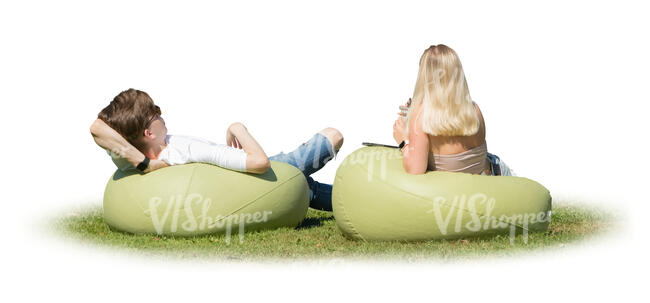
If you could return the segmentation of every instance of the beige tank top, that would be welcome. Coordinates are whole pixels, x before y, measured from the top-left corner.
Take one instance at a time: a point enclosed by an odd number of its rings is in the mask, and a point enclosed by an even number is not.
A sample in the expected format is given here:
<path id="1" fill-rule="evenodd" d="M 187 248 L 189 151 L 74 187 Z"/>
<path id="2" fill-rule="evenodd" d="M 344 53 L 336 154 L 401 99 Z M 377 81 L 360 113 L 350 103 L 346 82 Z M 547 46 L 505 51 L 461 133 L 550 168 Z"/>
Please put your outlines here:
<path id="1" fill-rule="evenodd" d="M 455 172 L 460 172 L 474 174 L 480 174 L 485 171 L 487 164 L 487 145 L 486 142 L 472 149 L 456 154 L 448 155 L 442 155 L 429 153 L 428 168 L 429 170 L 433 170 Z"/>
<path id="2" fill-rule="evenodd" d="M 461 153 L 450 155 L 441 155 L 429 153 L 428 169 L 433 170 L 455 172 L 460 172 L 474 174 L 481 174 L 486 169 L 487 161 L 487 146 L 485 142 L 481 145 Z"/>

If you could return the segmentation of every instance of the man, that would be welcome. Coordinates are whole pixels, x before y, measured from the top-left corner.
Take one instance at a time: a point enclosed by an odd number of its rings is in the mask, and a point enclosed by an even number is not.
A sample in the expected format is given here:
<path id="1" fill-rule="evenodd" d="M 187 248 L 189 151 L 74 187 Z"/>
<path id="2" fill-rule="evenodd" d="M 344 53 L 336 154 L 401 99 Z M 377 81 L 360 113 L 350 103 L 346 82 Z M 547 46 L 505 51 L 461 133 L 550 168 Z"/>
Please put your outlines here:
<path id="1" fill-rule="evenodd" d="M 108 152 L 119 169 L 136 169 L 145 173 L 171 165 L 178 165 L 195 162 L 207 163 L 238 171 L 258 174 L 262 174 L 270 168 L 270 160 L 285 162 L 300 169 L 306 177 L 310 190 L 310 207 L 331 212 L 331 185 L 317 182 L 309 176 L 321 168 L 336 154 L 343 144 L 343 135 L 335 128 L 325 128 L 295 150 L 287 154 L 282 153 L 268 158 L 264 151 L 242 123 L 237 122 L 230 125 L 226 133 L 226 145 L 188 136 L 169 135 L 160 110 L 146 92 L 130 89 L 120 93 L 98 115 L 98 119 L 91 124 L 90 131 L 96 143 Z"/>

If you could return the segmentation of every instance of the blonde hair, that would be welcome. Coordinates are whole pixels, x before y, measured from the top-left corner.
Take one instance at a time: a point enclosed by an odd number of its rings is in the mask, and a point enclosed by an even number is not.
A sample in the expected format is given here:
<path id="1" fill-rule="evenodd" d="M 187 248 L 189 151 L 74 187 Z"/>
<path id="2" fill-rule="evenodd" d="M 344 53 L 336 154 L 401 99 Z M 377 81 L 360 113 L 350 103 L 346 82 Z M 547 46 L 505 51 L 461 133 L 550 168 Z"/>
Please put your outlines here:
<path id="1" fill-rule="evenodd" d="M 441 44 L 432 46 L 425 50 L 420 60 L 419 70 L 412 101 L 412 108 L 409 112 L 408 119 L 412 119 L 411 114 L 421 106 L 420 114 L 415 118 L 420 120 L 422 129 L 428 134 L 436 136 L 469 136 L 477 133 L 480 126 L 479 118 L 470 95 L 461 63 L 455 51 L 447 46 Z"/>

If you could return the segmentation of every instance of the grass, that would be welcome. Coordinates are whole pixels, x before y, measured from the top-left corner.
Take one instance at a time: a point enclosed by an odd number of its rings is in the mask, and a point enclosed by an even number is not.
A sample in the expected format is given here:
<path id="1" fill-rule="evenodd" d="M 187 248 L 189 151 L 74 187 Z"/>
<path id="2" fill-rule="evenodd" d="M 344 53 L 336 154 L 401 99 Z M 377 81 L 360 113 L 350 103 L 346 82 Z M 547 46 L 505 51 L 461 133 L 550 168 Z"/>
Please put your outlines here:
<path id="1" fill-rule="evenodd" d="M 561 247 L 600 235 L 612 230 L 619 220 L 601 209 L 577 205 L 562 205 L 554 207 L 552 221 L 547 232 L 530 233 L 525 244 L 521 235 L 517 235 L 513 243 L 507 235 L 499 235 L 486 237 L 406 243 L 402 242 L 363 242 L 347 240 L 337 229 L 332 213 L 317 211 L 310 209 L 305 220 L 296 228 L 285 228 L 247 233 L 241 244 L 235 231 L 228 244 L 224 235 L 214 235 L 188 238 L 151 235 L 135 235 L 121 232 L 111 231 L 102 218 L 102 207 L 93 206 L 55 218 L 51 223 L 59 234 L 81 241 L 132 252 L 142 255 L 179 258 L 228 260 L 239 261 L 262 260 L 285 260 L 331 258 L 362 259 L 375 258 L 404 260 L 457 259 L 491 256 L 506 256 Z"/>

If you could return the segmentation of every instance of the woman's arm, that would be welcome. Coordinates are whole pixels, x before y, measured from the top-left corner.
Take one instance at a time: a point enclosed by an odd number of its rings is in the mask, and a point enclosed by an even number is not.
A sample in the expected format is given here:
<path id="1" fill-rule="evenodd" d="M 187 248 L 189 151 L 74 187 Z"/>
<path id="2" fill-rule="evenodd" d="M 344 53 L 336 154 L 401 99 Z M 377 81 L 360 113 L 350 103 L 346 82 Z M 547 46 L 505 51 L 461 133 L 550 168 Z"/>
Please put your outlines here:
<path id="1" fill-rule="evenodd" d="M 411 119 L 408 121 L 410 130 L 407 136 L 405 125 L 400 116 L 394 124 L 394 137 L 398 145 L 403 140 L 408 140 L 410 142 L 402 148 L 403 160 L 404 167 L 407 173 L 412 174 L 421 174 L 425 173 L 428 167 L 429 141 L 428 134 L 423 131 L 420 124 L 417 121 L 417 110 L 412 114 Z"/>
<path id="2" fill-rule="evenodd" d="M 116 154 L 125 159 L 135 167 L 145 159 L 145 155 L 133 146 L 116 131 L 100 119 L 96 119 L 90 127 L 90 131 L 96 144 L 114 154 Z M 168 164 L 160 160 L 150 160 L 148 168 L 144 171 L 145 173 L 168 166 Z"/>
<path id="3" fill-rule="evenodd" d="M 247 172 L 261 174 L 267 171 L 270 167 L 270 161 L 262 148 L 259 144 L 248 131 L 242 123 L 236 122 L 229 126 L 226 136 L 226 141 L 227 145 L 236 148 L 243 149 L 247 155 L 246 162 L 246 168 Z"/>

